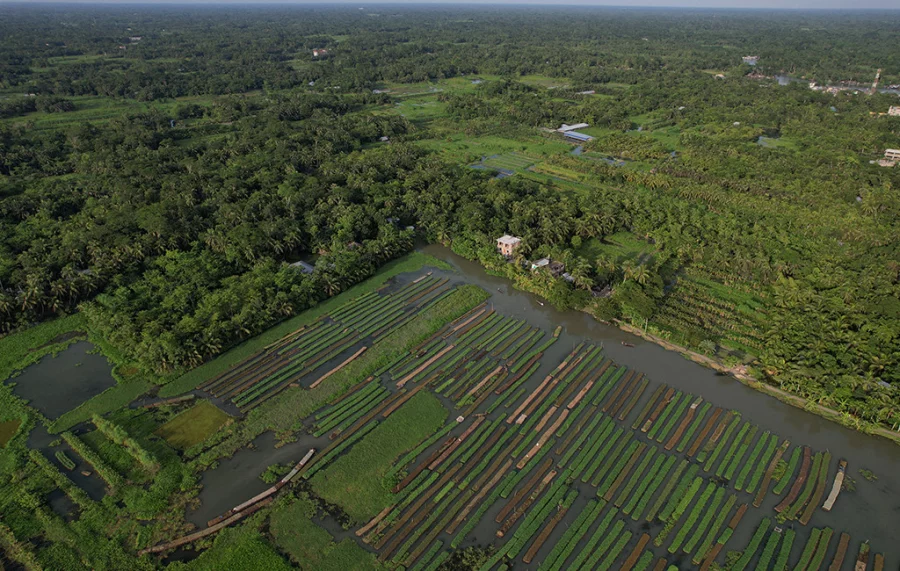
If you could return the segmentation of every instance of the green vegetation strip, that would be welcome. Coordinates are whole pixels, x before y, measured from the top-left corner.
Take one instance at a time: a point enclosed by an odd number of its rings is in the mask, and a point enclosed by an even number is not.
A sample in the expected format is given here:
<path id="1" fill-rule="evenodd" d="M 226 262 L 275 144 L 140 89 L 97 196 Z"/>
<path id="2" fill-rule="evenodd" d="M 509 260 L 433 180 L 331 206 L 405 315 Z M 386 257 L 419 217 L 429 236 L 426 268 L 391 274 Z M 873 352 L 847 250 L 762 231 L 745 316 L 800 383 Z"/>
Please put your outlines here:
<path id="1" fill-rule="evenodd" d="M 658 455 L 646 476 L 640 479 L 638 486 L 629 500 L 622 509 L 623 513 L 630 514 L 638 507 L 639 502 L 643 500 L 645 505 L 653 491 L 661 482 L 664 476 L 672 467 L 677 459 L 673 456 Z M 635 512 L 633 519 L 639 519 L 639 512 Z"/>
<path id="2" fill-rule="evenodd" d="M 709 482 L 698 500 L 694 505 L 685 522 L 681 525 L 677 534 L 668 548 L 669 553 L 673 554 L 677 552 L 686 538 L 688 534 L 693 528 L 697 520 L 701 514 L 709 513 L 710 510 L 706 508 L 707 503 L 714 492 L 720 497 L 725 493 L 723 488 L 716 488 L 715 484 Z M 679 520 L 680 514 L 673 513 L 664 530 L 668 528 L 670 532 Z M 684 512 L 688 504 L 682 501 L 683 507 L 679 505 L 680 513 Z"/>
<path id="3" fill-rule="evenodd" d="M 691 553 L 703 537 L 707 530 L 715 515 L 719 513 L 719 507 L 726 493 L 725 488 L 721 487 L 716 489 L 710 505 L 703 510 L 703 515 L 696 529 L 683 548 L 683 552 L 687 554 Z M 732 495 L 731 502 L 736 501 L 736 497 Z"/>
<path id="4" fill-rule="evenodd" d="M 755 569 L 758 571 L 767 571 L 774 556 L 779 542 L 783 535 L 781 531 L 775 529 L 769 536 Z"/>
<path id="5" fill-rule="evenodd" d="M 717 477 L 723 477 L 728 480 L 733 476 L 734 472 L 746 453 L 755 435 L 758 428 L 748 422 L 745 422 L 728 451 L 723 457 L 721 462 L 715 473 Z"/>
<path id="6" fill-rule="evenodd" d="M 737 500 L 736 496 L 731 494 L 722 509 L 718 513 L 713 521 L 705 538 L 692 559 L 693 564 L 699 565 L 703 561 L 719 534 L 719 531 L 724 524 L 732 508 L 735 504 Z"/>
<path id="7" fill-rule="evenodd" d="M 705 417 L 712 405 L 708 402 L 702 404 L 693 420 L 676 447 L 676 451 L 680 453 L 684 451 L 688 444 L 693 442 L 694 435 L 699 428 L 699 427 L 703 425 L 707 419 Z"/>
<path id="8" fill-rule="evenodd" d="M 567 529 L 551 551 L 538 567 L 539 571 L 559 571 L 570 556 L 577 545 L 604 508 L 606 504 L 604 500 L 591 499 L 581 511 L 571 526 Z"/>
<path id="9" fill-rule="evenodd" d="M 734 571 L 743 571 L 755 556 L 760 544 L 771 526 L 772 522 L 770 518 L 764 518 L 753 535 L 748 545 L 743 551 L 741 556 L 730 569 Z"/>
<path id="10" fill-rule="evenodd" d="M 783 533 L 783 540 L 773 569 L 776 571 L 784 571 L 787 569 L 791 551 L 796 534 L 796 532 L 792 529 L 786 529 Z"/>
<path id="11" fill-rule="evenodd" d="M 802 455 L 802 448 L 798 446 L 793 449 L 793 450 L 786 469 L 773 489 L 773 494 L 780 495 L 791 481 L 799 463 Z"/>
<path id="12" fill-rule="evenodd" d="M 697 476 L 691 482 L 689 487 L 680 495 L 677 490 L 675 496 L 679 498 L 675 507 L 668 515 L 661 513 L 661 518 L 666 524 L 654 540 L 654 545 L 658 546 L 662 546 L 665 540 L 675 527 L 684 512 L 689 506 L 696 494 L 700 489 L 704 481 L 702 477 Z M 711 493 L 714 485 L 709 483 L 700 501 L 701 503 L 705 503 L 708 493 Z"/>
<path id="13" fill-rule="evenodd" d="M 750 456 L 740 472 L 735 483 L 736 490 L 743 490 L 745 482 L 751 470 L 754 470 L 757 466 L 757 461 L 764 448 L 769 448 L 770 441 L 770 434 L 767 430 L 758 440 Z M 765 464 L 761 462 L 759 464 L 764 468 Z M 747 492 L 753 492 L 748 489 Z"/>

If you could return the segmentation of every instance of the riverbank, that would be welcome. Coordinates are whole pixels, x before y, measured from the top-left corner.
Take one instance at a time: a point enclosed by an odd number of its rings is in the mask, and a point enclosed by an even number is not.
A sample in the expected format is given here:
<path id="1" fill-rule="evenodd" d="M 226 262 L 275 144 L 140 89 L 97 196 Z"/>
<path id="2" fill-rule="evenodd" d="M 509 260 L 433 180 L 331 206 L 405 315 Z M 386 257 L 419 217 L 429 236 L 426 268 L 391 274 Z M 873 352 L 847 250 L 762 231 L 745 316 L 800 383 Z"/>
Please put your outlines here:
<path id="1" fill-rule="evenodd" d="M 722 373 L 727 373 L 743 384 L 758 391 L 776 398 L 782 402 L 815 414 L 824 418 L 865 434 L 881 436 L 900 446 L 900 432 L 895 432 L 883 427 L 877 426 L 811 401 L 778 388 L 760 380 L 746 373 L 742 367 L 729 367 L 717 360 L 643 331 L 639 328 L 617 320 L 614 325 L 623 331 L 633 334 L 658 345 L 669 351 L 673 351 L 694 362 Z"/>
<path id="2" fill-rule="evenodd" d="M 731 367 L 715 359 L 651 334 L 624 322 L 609 323 L 598 320 L 587 310 L 575 310 L 593 323 L 602 324 L 617 331 L 638 337 L 669 351 L 678 353 L 688 360 L 720 373 L 725 373 L 737 379 L 741 384 L 768 396 L 773 396 L 784 403 L 811 413 L 862 434 L 881 436 L 900 446 L 900 433 L 865 421 L 846 413 L 842 413 L 781 389 L 758 379 L 747 373 L 743 367 Z M 493 276 L 519 291 L 546 299 L 537 288 L 530 288 L 526 280 L 513 279 L 486 267 L 479 262 L 468 259 L 442 245 L 431 245 L 420 249 L 425 252 L 457 265 L 463 260 L 478 267 L 480 271 Z M 544 310 L 544 303 L 540 302 L 540 310 Z M 488 290 L 493 292 L 493 287 L 487 286 Z"/>

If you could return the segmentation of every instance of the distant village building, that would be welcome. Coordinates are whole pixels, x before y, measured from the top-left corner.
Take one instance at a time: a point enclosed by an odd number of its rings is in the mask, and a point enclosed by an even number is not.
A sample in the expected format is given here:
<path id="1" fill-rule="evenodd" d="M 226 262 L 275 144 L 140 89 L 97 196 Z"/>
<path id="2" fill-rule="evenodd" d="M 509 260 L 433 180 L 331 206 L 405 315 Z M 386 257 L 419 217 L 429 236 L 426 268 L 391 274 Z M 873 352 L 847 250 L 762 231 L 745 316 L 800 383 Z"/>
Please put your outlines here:
<path id="1" fill-rule="evenodd" d="M 323 56 L 328 54 L 328 50 L 326 49 L 313 49 L 312 52 L 314 57 L 318 57 Z"/>
<path id="2" fill-rule="evenodd" d="M 572 124 L 574 125 L 563 124 L 558 130 L 558 132 L 563 133 L 574 131 L 578 129 L 589 127 L 589 124 L 585 123 Z"/>
<path id="3" fill-rule="evenodd" d="M 133 36 L 128 38 L 130 42 L 134 43 L 138 42 L 142 40 L 142 37 L 140 36 Z"/>
<path id="4" fill-rule="evenodd" d="M 759 56 L 742 56 L 742 61 L 747 64 L 753 66 L 757 65 L 759 58 Z"/>
<path id="5" fill-rule="evenodd" d="M 290 263 L 290 267 L 300 270 L 303 274 L 312 274 L 315 270 L 314 266 L 306 262 L 302 261 L 298 261 L 291 264 Z"/>
<path id="6" fill-rule="evenodd" d="M 569 131 L 564 133 L 564 137 L 569 140 L 581 143 L 587 142 L 593 140 L 593 137 L 589 135 L 575 131 Z"/>
<path id="7" fill-rule="evenodd" d="M 884 167 L 891 167 L 895 166 L 897 162 L 900 162 L 900 150 L 896 149 L 885 149 L 884 157 L 873 162 L 878 165 Z"/>
<path id="8" fill-rule="evenodd" d="M 592 95 L 596 94 L 596 91 L 594 90 L 588 90 L 584 91 L 578 92 L 578 95 Z"/>
<path id="9" fill-rule="evenodd" d="M 891 106 L 888 111 L 888 115 L 891 116 L 900 116 L 900 106 Z"/>
<path id="10" fill-rule="evenodd" d="M 612 294 L 612 287 L 608 285 L 602 288 L 596 286 L 591 288 L 592 297 L 599 298 L 609 298 Z"/>
<path id="11" fill-rule="evenodd" d="M 564 276 L 565 266 L 563 262 L 557 261 L 552 261 L 549 266 L 550 274 L 556 277 Z"/>
<path id="12" fill-rule="evenodd" d="M 516 237 L 509 235 L 505 235 L 497 239 L 497 248 L 500 253 L 507 258 L 512 257 L 513 253 L 521 245 L 521 238 Z"/>
<path id="13" fill-rule="evenodd" d="M 543 258 L 531 263 L 531 270 L 534 271 L 543 268 L 548 267 L 552 261 L 548 258 Z"/>
<path id="14" fill-rule="evenodd" d="M 389 142 L 390 140 L 390 138 L 386 136 L 383 136 L 379 138 L 380 143 L 381 142 Z"/>
<path id="15" fill-rule="evenodd" d="M 531 270 L 534 271 L 545 268 L 550 272 L 553 277 L 562 277 L 568 281 L 574 281 L 574 278 L 565 273 L 565 263 L 558 261 L 553 261 L 549 258 L 543 258 L 531 263 Z"/>

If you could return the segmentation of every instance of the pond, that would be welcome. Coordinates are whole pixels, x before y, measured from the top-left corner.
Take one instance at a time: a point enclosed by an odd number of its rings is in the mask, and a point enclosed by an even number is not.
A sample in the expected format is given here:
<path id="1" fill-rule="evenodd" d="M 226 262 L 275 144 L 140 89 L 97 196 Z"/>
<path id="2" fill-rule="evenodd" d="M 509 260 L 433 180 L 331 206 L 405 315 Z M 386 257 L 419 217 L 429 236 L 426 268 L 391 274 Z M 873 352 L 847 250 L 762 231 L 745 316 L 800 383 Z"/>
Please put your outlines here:
<path id="1" fill-rule="evenodd" d="M 50 434 L 44 426 L 39 424 L 29 434 L 27 443 L 28 447 L 40 451 L 63 474 L 88 495 L 93 501 L 100 501 L 105 497 L 107 490 L 106 484 L 96 473 L 93 466 L 87 462 L 80 456 L 65 442 L 61 442 L 58 436 Z M 70 470 L 65 467 L 56 456 L 57 451 L 62 451 L 75 465 L 74 469 Z M 54 503 L 54 498 L 50 498 L 52 507 L 56 510 L 60 511 L 65 509 L 67 504 L 57 497 Z M 78 428 L 73 431 L 79 433 Z"/>
<path id="2" fill-rule="evenodd" d="M 861 541 L 870 540 L 875 551 L 884 553 L 889 568 L 895 568 L 900 558 L 900 544 L 894 541 L 900 508 L 900 447 L 883 438 L 866 435 L 846 428 L 747 387 L 730 376 L 718 374 L 657 345 L 595 320 L 584 312 L 558 311 L 532 294 L 514 290 L 509 280 L 488 275 L 480 265 L 460 257 L 445 247 L 432 245 L 421 248 L 423 252 L 450 263 L 459 273 L 457 278 L 482 287 L 492 294 L 488 302 L 501 314 L 519 318 L 550 331 L 560 324 L 564 330 L 560 339 L 542 359 L 543 367 L 533 376 L 535 384 L 577 344 L 584 341 L 603 345 L 605 354 L 618 363 L 642 372 L 650 378 L 650 384 L 637 408 L 642 405 L 660 382 L 703 398 L 714 405 L 739 410 L 743 418 L 796 444 L 808 445 L 815 451 L 829 450 L 834 456 L 833 465 L 842 457 L 849 462 L 847 474 L 856 480 L 856 491 L 842 494 L 831 512 L 817 511 L 809 526 L 794 525 L 801 546 L 807 540 L 812 527 L 830 526 L 838 533 L 844 531 L 851 534 L 851 552 L 847 560 L 855 559 L 855 550 Z M 772 508 L 781 498 L 770 493 L 759 510 L 751 509 L 747 521 L 740 526 L 727 548 L 740 549 L 746 545 L 762 517 L 776 515 Z M 464 545 L 489 543 L 493 532 L 490 524 L 492 511 L 488 513 L 477 530 L 479 540 Z M 879 479 L 869 483 L 858 472 L 862 467 L 871 470 Z M 585 494 L 573 507 L 574 513 L 591 490 L 585 489 Z M 829 556 L 835 551 L 836 538 L 829 550 Z M 795 545 L 793 558 L 799 557 L 799 550 Z M 630 347 L 622 346 L 623 341 L 635 345 Z M 633 532 L 642 529 L 636 522 Z M 547 543 L 554 543 L 556 532 Z"/>
<path id="3" fill-rule="evenodd" d="M 104 355 L 91 352 L 95 347 L 85 340 L 75 343 L 55 356 L 49 355 L 27 368 L 19 375 L 6 382 L 14 383 L 13 394 L 28 401 L 30 405 L 52 421 L 116 384 L 111 372 L 111 366 Z"/>

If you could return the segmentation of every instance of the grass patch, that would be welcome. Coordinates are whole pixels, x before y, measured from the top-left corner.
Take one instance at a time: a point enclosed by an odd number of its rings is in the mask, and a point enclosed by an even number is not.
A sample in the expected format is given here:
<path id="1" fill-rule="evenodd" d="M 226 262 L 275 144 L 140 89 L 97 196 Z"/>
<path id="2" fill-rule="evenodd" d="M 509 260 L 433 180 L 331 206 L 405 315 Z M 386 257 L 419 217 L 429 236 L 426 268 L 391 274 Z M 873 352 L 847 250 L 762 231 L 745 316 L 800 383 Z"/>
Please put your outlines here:
<path id="1" fill-rule="evenodd" d="M 357 521 L 368 520 L 392 502 L 390 487 L 394 482 L 385 481 L 385 477 L 397 457 L 413 448 L 442 426 L 447 416 L 447 411 L 433 395 L 427 392 L 421 392 L 411 399 L 387 419 L 377 426 L 349 451 L 311 479 L 312 488 L 320 496 L 330 502 L 340 505 L 350 517 Z"/>
<path id="2" fill-rule="evenodd" d="M 601 256 L 618 264 L 628 261 L 641 262 L 650 260 L 655 251 L 652 245 L 640 239 L 636 236 L 628 232 L 620 232 L 609 236 L 602 240 L 592 238 L 584 241 L 582 245 L 577 251 L 577 255 L 592 261 Z"/>
<path id="3" fill-rule="evenodd" d="M 11 441 L 18 431 L 22 423 L 22 419 L 15 419 L 13 420 L 0 422 L 0 448 L 6 448 L 7 443 Z"/>
<path id="4" fill-rule="evenodd" d="M 607 136 L 611 134 L 621 132 L 618 130 L 612 129 L 605 127 L 595 126 L 585 127 L 577 130 L 582 133 L 587 134 L 596 138 L 601 138 Z"/>
<path id="5" fill-rule="evenodd" d="M 292 567 L 264 538 L 256 528 L 249 524 L 235 528 L 225 529 L 217 535 L 212 548 L 207 550 L 195 560 L 186 565 L 176 563 L 168 567 L 171 569 L 186 569 L 194 571 L 219 571 L 229 569 L 240 569 L 246 571 L 289 571 Z"/>
<path id="6" fill-rule="evenodd" d="M 566 143 L 537 136 L 514 139 L 492 135 L 476 137 L 471 137 L 460 134 L 453 134 L 439 139 L 425 139 L 418 141 L 419 145 L 436 152 L 448 160 L 462 164 L 467 164 L 495 155 L 507 155 L 515 153 L 523 153 L 535 158 L 571 151 L 571 145 Z"/>
<path id="7" fill-rule="evenodd" d="M 294 563 L 306 569 L 314 569 L 318 571 L 372 571 L 383 568 L 377 561 L 375 555 L 364 550 L 350 538 L 336 543 L 330 533 L 312 521 L 317 511 L 315 505 L 305 496 L 291 503 L 277 507 L 273 512 L 270 519 L 270 532 L 277 547 L 283 552 L 287 553 Z"/>
<path id="8" fill-rule="evenodd" d="M 414 122 L 419 121 L 427 121 L 448 116 L 446 103 L 440 102 L 435 97 L 411 98 L 397 103 L 395 107 L 401 115 Z"/>
<path id="9" fill-rule="evenodd" d="M 172 446 L 183 451 L 202 442 L 232 418 L 210 402 L 202 399 L 197 405 L 173 418 L 158 429 L 155 433 L 164 439 Z"/>
<path id="10" fill-rule="evenodd" d="M 324 302 L 306 311 L 271 328 L 259 335 L 246 341 L 216 358 L 188 372 L 161 388 L 158 396 L 165 398 L 179 395 L 190 391 L 207 380 L 231 368 L 246 358 L 260 351 L 267 345 L 281 338 L 299 328 L 336 309 L 350 300 L 377 289 L 390 278 L 402 273 L 416 271 L 427 265 L 444 269 L 450 269 L 449 265 L 437 259 L 419 252 L 415 252 L 387 264 L 371 278 Z"/>
<path id="11" fill-rule="evenodd" d="M 567 79 L 561 78 L 557 78 L 541 75 L 531 74 L 533 75 L 524 75 L 513 79 L 522 83 L 538 87 L 550 88 L 553 87 L 568 87 L 569 83 Z"/>
<path id="12" fill-rule="evenodd" d="M 67 430 L 80 423 L 88 420 L 94 415 L 102 415 L 125 407 L 140 396 L 148 392 L 154 385 L 146 379 L 136 378 L 113 386 L 74 409 L 64 414 L 50 424 L 48 429 L 51 433 L 56 434 Z"/>

